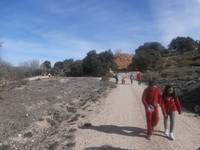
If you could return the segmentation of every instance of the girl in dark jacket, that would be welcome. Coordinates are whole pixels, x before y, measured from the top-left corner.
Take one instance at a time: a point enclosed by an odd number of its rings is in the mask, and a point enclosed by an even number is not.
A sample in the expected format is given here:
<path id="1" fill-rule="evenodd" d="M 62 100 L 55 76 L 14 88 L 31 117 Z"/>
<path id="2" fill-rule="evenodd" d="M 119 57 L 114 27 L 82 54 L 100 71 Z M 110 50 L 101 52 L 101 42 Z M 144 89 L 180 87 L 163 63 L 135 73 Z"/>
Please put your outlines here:
<path id="1" fill-rule="evenodd" d="M 161 106 L 164 117 L 164 127 L 165 129 L 164 134 L 170 137 L 171 140 L 175 140 L 174 135 L 173 137 L 173 132 L 175 120 L 175 115 L 176 109 L 180 115 L 182 111 L 179 100 L 176 93 L 175 88 L 169 85 L 168 84 L 165 88 L 165 89 L 162 95 L 162 99 Z M 170 121 L 170 134 L 167 127 L 168 117 L 169 115 Z"/>

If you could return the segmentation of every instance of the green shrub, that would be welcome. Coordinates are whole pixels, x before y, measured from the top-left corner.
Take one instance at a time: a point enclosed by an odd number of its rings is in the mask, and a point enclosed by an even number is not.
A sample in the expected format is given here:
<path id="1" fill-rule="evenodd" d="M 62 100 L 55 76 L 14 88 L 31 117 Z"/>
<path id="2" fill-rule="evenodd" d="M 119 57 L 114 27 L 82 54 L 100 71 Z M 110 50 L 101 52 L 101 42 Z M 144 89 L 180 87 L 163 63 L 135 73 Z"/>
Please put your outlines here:
<path id="1" fill-rule="evenodd" d="M 55 126 L 56 124 L 57 123 L 53 120 L 49 118 L 46 118 L 46 121 L 52 125 L 50 126 Z"/>
<path id="2" fill-rule="evenodd" d="M 102 77 L 101 81 L 109 81 L 109 77 L 106 75 Z"/>
<path id="3" fill-rule="evenodd" d="M 33 136 L 31 132 L 28 132 L 24 134 L 24 137 L 28 137 L 29 138 Z"/>
<path id="4" fill-rule="evenodd" d="M 25 79 L 24 80 L 20 80 L 19 83 L 19 84 L 24 85 L 26 85 L 27 84 L 29 80 Z"/>
<path id="5" fill-rule="evenodd" d="M 58 146 L 58 142 L 56 141 L 49 146 L 49 150 L 53 150 Z"/>
<path id="6" fill-rule="evenodd" d="M 168 75 L 167 72 L 164 72 L 159 75 L 163 78 L 167 78 Z"/>
<path id="7" fill-rule="evenodd" d="M 114 78 L 114 75 L 113 74 L 109 72 L 108 74 L 107 72 L 107 74 L 103 76 L 101 80 L 104 81 L 109 81 L 110 78 Z"/>
<path id="8" fill-rule="evenodd" d="M 75 112 L 77 111 L 75 107 L 67 107 L 68 112 L 76 113 Z"/>

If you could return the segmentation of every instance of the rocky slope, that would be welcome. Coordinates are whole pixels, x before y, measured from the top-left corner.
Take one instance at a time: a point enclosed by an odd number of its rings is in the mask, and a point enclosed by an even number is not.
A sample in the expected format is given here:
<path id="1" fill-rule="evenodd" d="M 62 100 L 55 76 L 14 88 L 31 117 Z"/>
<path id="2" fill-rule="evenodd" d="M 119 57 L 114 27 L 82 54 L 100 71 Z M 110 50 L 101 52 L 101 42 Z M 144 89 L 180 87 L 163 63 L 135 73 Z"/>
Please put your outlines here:
<path id="1" fill-rule="evenodd" d="M 157 83 L 162 90 L 164 90 L 164 89 L 167 84 L 169 84 L 175 87 L 176 90 L 182 106 L 189 110 L 189 111 L 194 112 L 194 109 L 195 105 L 200 105 L 200 92 L 199 94 L 200 86 L 200 77 L 197 75 L 190 75 L 192 76 L 187 76 L 172 78 L 165 78 L 159 79 L 158 78 Z"/>
<path id="2" fill-rule="evenodd" d="M 118 66 L 118 70 L 130 70 L 134 67 L 131 66 L 132 62 L 132 58 L 135 56 L 132 54 L 117 54 L 113 57 L 115 57 L 115 61 Z"/>

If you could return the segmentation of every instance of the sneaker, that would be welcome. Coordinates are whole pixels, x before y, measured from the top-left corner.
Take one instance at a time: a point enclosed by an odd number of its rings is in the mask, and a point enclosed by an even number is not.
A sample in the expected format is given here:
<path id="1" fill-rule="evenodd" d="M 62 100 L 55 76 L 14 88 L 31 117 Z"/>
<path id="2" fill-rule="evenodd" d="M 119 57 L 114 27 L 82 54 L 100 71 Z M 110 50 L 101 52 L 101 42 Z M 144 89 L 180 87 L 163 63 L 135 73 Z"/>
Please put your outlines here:
<path id="1" fill-rule="evenodd" d="M 148 140 L 151 140 L 152 138 L 151 134 L 150 136 L 149 134 L 147 137 Z"/>
<path id="2" fill-rule="evenodd" d="M 169 137 L 171 140 L 175 140 L 174 135 L 173 137 L 173 133 L 170 133 Z"/>
<path id="3" fill-rule="evenodd" d="M 164 134 L 168 136 L 169 136 L 169 134 L 168 129 L 165 129 Z"/>

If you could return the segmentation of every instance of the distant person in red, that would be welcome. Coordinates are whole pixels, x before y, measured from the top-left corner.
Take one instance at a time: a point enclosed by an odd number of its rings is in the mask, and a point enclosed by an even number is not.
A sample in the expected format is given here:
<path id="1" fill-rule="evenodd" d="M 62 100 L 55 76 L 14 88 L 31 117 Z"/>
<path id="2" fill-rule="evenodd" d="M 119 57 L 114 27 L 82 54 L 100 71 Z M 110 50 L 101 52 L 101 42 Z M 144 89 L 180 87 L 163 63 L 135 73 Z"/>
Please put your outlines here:
<path id="1" fill-rule="evenodd" d="M 164 127 L 165 129 L 164 134 L 168 136 L 171 140 L 175 140 L 174 135 L 173 137 L 173 132 L 175 120 L 175 115 L 176 109 L 180 115 L 182 111 L 178 97 L 176 93 L 175 88 L 169 85 L 168 84 L 165 88 L 164 93 L 163 91 L 162 97 L 161 106 L 164 118 Z M 170 131 L 168 131 L 167 123 L 168 121 L 168 115 L 170 119 Z"/>
<path id="2" fill-rule="evenodd" d="M 159 122 L 159 118 L 158 107 L 160 103 L 162 97 L 161 96 L 161 92 L 159 88 L 157 86 L 156 88 L 156 83 L 154 81 L 150 81 L 147 88 L 143 90 L 142 101 L 145 107 L 146 116 L 147 128 L 147 139 L 150 140 L 152 139 L 153 129 L 158 123 Z"/>
<path id="3" fill-rule="evenodd" d="M 138 85 L 140 85 L 142 81 L 143 76 L 142 75 L 140 72 L 137 74 Z"/>
<path id="4" fill-rule="evenodd" d="M 200 110 L 200 106 L 198 105 L 196 105 L 195 108 L 195 112 L 199 112 Z"/>

